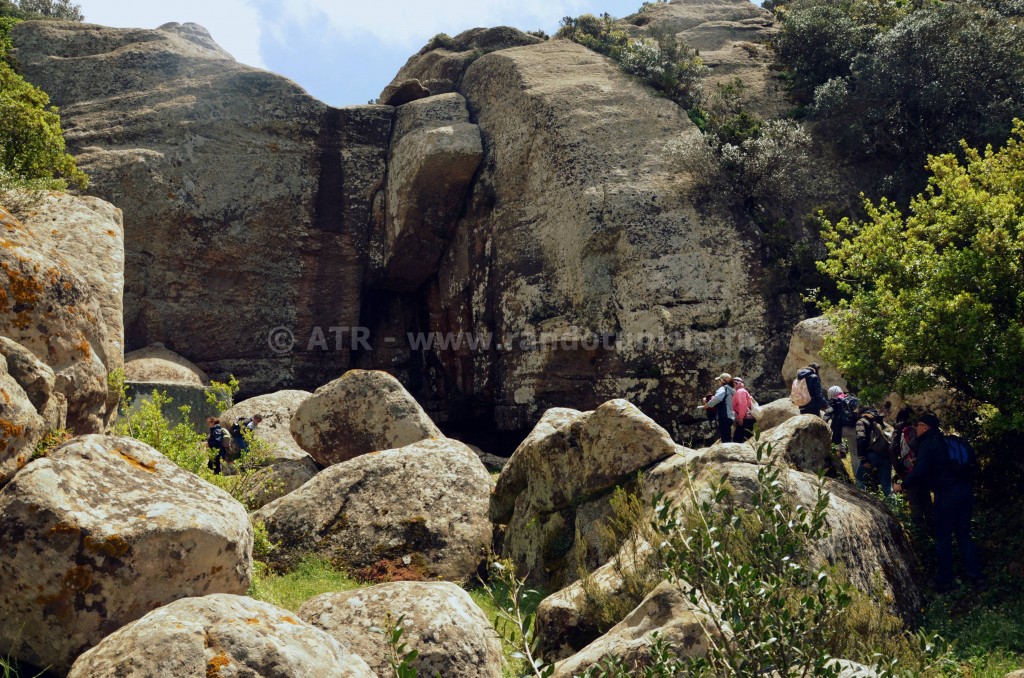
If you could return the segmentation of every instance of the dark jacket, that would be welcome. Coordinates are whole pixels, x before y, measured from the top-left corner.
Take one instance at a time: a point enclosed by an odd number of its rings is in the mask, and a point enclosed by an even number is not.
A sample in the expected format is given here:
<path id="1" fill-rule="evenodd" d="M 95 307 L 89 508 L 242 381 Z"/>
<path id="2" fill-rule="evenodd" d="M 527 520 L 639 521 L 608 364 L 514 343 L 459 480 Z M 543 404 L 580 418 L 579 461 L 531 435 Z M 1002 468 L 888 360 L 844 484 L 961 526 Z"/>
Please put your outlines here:
<path id="1" fill-rule="evenodd" d="M 970 486 L 971 482 L 970 476 L 954 475 L 949 471 L 949 457 L 946 446 L 945 436 L 938 429 L 929 429 L 926 433 L 918 438 L 913 469 L 903 480 L 904 488 L 925 487 L 932 490 L 939 491 L 955 487 Z"/>
<path id="2" fill-rule="evenodd" d="M 819 376 L 813 369 L 809 368 L 802 368 L 797 374 L 797 379 L 805 380 L 812 401 L 802 409 L 815 409 L 819 411 L 825 410 L 828 406 L 828 402 L 822 387 L 821 381 Z"/>
<path id="3" fill-rule="evenodd" d="M 867 460 L 868 454 L 871 452 L 870 445 L 871 434 L 876 422 L 879 426 L 884 426 L 884 419 L 883 415 L 873 408 L 867 410 L 861 414 L 856 423 L 856 430 L 857 452 L 859 459 L 863 462 Z"/>
<path id="4" fill-rule="evenodd" d="M 223 450 L 225 446 L 225 439 L 226 431 L 220 424 L 216 424 L 210 428 L 207 442 L 210 449 Z"/>

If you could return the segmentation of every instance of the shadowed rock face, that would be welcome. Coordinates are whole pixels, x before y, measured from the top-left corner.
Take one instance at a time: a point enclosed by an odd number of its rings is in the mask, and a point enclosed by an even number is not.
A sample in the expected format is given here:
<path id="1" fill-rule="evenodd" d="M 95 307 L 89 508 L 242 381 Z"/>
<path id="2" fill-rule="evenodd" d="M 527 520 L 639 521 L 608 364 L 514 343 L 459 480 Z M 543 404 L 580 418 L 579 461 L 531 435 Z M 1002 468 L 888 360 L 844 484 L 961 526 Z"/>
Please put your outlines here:
<path id="1" fill-rule="evenodd" d="M 357 325 L 372 197 L 382 183 L 393 109 L 389 107 L 328 108 L 285 78 L 238 64 L 197 25 L 168 24 L 156 30 L 117 29 L 77 23 L 27 22 L 16 27 L 17 58 L 26 78 L 48 92 L 60 109 L 70 149 L 93 181 L 90 191 L 123 208 L 126 219 L 125 325 L 129 350 L 160 341 L 217 377 L 231 372 L 241 377 L 247 390 L 265 392 L 284 384 L 318 385 L 321 374 L 347 368 L 348 350 L 299 352 L 281 360 L 266 346 L 269 328 L 288 326 L 297 336 L 309 338 L 312 326 Z"/>

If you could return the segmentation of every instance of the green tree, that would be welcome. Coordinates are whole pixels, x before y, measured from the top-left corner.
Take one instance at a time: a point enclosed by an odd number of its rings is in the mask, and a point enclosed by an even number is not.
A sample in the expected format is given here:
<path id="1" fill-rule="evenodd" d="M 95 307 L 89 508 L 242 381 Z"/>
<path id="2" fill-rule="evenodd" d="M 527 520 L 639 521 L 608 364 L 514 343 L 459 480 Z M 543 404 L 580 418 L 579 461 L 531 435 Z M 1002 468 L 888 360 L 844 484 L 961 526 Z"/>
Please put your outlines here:
<path id="1" fill-rule="evenodd" d="M 10 30 L 19 20 L 9 17 L 0 17 L 0 190 L 15 188 L 65 190 L 70 184 L 82 189 L 88 185 L 88 177 L 77 168 L 74 158 L 67 152 L 57 107 L 51 106 L 47 94 L 29 83 L 16 73 L 7 59 L 7 54 L 11 46 Z"/>
<path id="2" fill-rule="evenodd" d="M 823 221 L 823 233 L 830 256 L 819 267 L 847 298 L 835 305 L 823 303 L 837 331 L 827 342 L 825 351 L 850 380 L 860 385 L 871 397 L 884 395 L 890 387 L 907 393 L 924 390 L 942 381 L 976 405 L 989 432 L 1024 431 L 1024 382 L 1020 379 L 1024 362 L 1024 122 L 1016 120 L 1012 137 L 1002 149 L 978 151 L 963 143 L 964 161 L 951 154 L 930 157 L 927 166 L 931 175 L 926 190 L 911 201 L 907 215 L 891 201 L 865 202 L 866 220 L 843 219 L 837 223 Z"/>
<path id="3" fill-rule="evenodd" d="M 82 21 L 83 17 L 80 6 L 67 0 L 0 0 L 0 17 L 12 17 L 23 20 L 36 19 L 45 19 L 75 21 Z"/>

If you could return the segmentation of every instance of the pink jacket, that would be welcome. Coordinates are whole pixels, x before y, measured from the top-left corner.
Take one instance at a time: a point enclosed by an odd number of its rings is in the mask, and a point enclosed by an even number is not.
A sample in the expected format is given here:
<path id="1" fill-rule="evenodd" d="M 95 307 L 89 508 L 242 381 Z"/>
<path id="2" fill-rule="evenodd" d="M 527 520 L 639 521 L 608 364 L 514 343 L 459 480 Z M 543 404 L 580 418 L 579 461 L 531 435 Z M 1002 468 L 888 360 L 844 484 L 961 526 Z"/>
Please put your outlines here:
<path id="1" fill-rule="evenodd" d="M 738 388 L 735 392 L 733 400 L 733 406 L 736 416 L 736 421 L 742 421 L 748 417 L 752 404 L 752 398 L 748 391 L 744 388 Z"/>

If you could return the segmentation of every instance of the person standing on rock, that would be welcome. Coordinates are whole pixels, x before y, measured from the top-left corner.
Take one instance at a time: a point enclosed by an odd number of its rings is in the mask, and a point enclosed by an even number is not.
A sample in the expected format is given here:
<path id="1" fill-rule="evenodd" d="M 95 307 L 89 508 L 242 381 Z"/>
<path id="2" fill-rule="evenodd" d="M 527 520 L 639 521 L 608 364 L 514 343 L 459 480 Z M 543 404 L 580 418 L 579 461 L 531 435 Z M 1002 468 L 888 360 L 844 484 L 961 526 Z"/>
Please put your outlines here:
<path id="1" fill-rule="evenodd" d="M 733 442 L 741 443 L 751 438 L 756 422 L 753 413 L 753 399 L 741 378 L 735 377 L 733 381 L 735 392 L 733 399 L 733 407 L 735 415 L 735 429 L 733 433 Z"/>
<path id="2" fill-rule="evenodd" d="M 846 449 L 840 455 L 840 459 L 849 454 L 851 461 L 851 468 L 855 479 L 859 470 L 859 458 L 856 434 L 856 423 L 858 418 L 859 402 L 857 398 L 851 394 L 846 394 L 840 386 L 834 385 L 828 389 L 828 408 L 825 413 L 832 432 L 832 443 L 841 446 Z"/>
<path id="3" fill-rule="evenodd" d="M 218 419 L 214 417 L 207 417 L 207 423 L 209 430 L 207 444 L 213 455 L 208 462 L 208 468 L 215 473 L 220 474 L 222 470 L 222 463 L 227 460 L 228 433 L 221 425 Z"/>
<path id="4" fill-rule="evenodd" d="M 820 367 L 817 363 L 811 363 L 810 365 L 801 369 L 797 374 L 792 386 L 791 399 L 798 408 L 801 414 L 811 414 L 819 416 L 828 405 L 819 375 Z"/>
<path id="5" fill-rule="evenodd" d="M 732 431 L 736 417 L 733 406 L 735 391 L 733 384 L 733 378 L 727 373 L 722 373 L 717 379 L 719 386 L 714 395 L 703 407 L 708 410 L 715 409 L 721 442 L 733 442 Z"/>
<path id="6" fill-rule="evenodd" d="M 974 501 L 973 476 L 976 465 L 976 457 L 973 450 L 968 444 L 956 437 L 948 437 L 940 430 L 938 417 L 934 413 L 926 412 L 917 421 L 915 427 L 918 441 L 914 466 L 903 481 L 895 486 L 897 493 L 922 487 L 935 493 L 934 522 L 937 567 L 936 578 L 936 591 L 946 592 L 952 589 L 954 582 L 952 540 L 955 533 L 962 562 L 968 578 L 974 587 L 984 587 L 985 583 L 976 547 L 970 533 L 970 527 Z"/>

